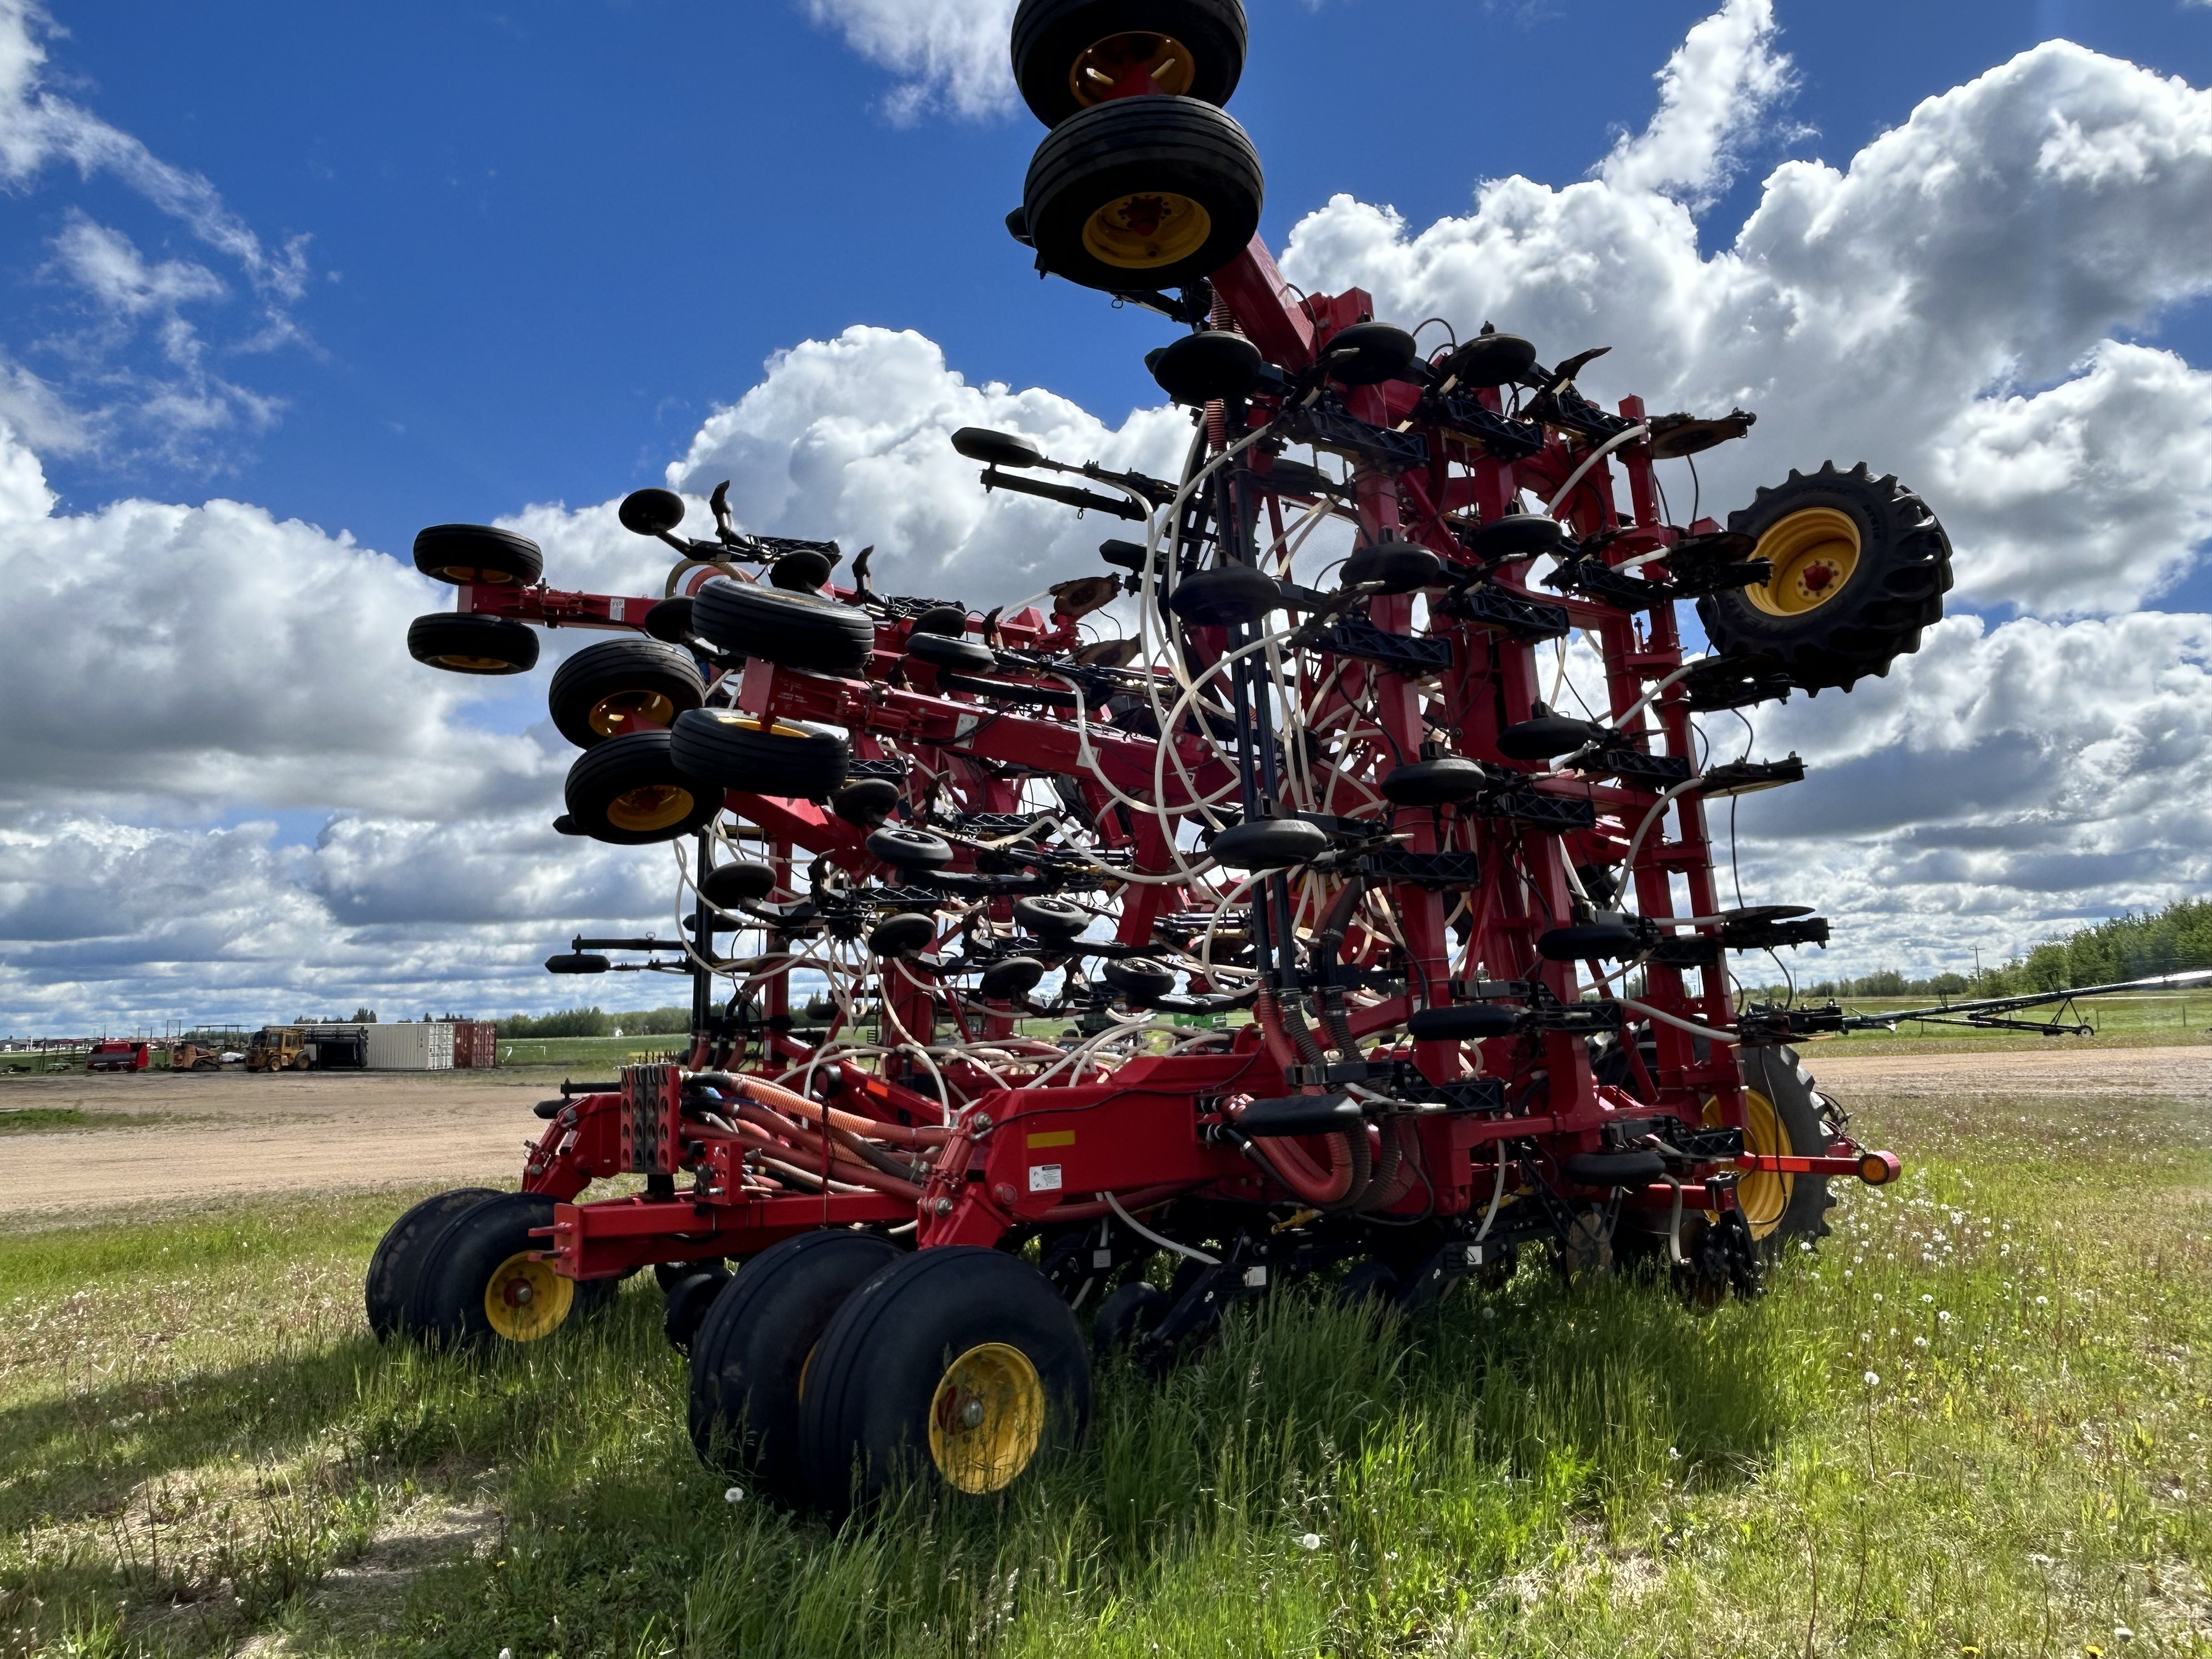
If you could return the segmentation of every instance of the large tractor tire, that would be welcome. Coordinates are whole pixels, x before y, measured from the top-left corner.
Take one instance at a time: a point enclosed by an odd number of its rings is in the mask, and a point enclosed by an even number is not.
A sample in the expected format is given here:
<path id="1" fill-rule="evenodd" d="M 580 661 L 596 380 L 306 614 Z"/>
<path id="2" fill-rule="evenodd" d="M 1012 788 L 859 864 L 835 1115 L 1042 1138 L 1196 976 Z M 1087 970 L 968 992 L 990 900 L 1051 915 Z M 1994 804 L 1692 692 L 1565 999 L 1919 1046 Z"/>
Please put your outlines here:
<path id="1" fill-rule="evenodd" d="M 672 755 L 670 732 L 647 729 L 610 738 L 585 751 L 572 766 L 563 788 L 568 813 L 583 836 L 611 844 L 635 845 L 672 841 L 704 827 L 721 808 L 722 788 L 683 769 Z"/>
<path id="2" fill-rule="evenodd" d="M 456 585 L 526 586 L 537 582 L 542 574 L 543 556 L 538 544 L 518 534 L 491 526 L 459 524 L 428 527 L 417 533 L 412 551 L 416 568 L 436 580 Z"/>
<path id="3" fill-rule="evenodd" d="M 629 636 L 595 643 L 578 652 L 556 669 L 549 690 L 549 712 L 558 731 L 577 747 L 589 749 L 626 729 L 632 720 L 653 727 L 670 727 L 681 712 L 700 707 L 705 696 L 705 685 L 690 651 L 656 639 Z"/>
<path id="4" fill-rule="evenodd" d="M 1015 79 L 1029 107 L 1048 127 L 1105 100 L 1117 82 L 1133 70 L 1146 70 L 1160 92 L 1192 97 L 1218 106 L 1226 102 L 1239 82 L 1246 55 L 1247 24 L 1241 0 L 1023 0 L 1012 25 L 1012 49 Z"/>
<path id="5" fill-rule="evenodd" d="M 1816 1091 L 1813 1079 L 1793 1048 L 1738 1048 L 1745 1094 L 1747 1151 L 1794 1158 L 1822 1155 L 1842 1126 L 1831 1121 L 1832 1108 Z M 1770 1261 L 1795 1243 L 1814 1243 L 1830 1231 L 1826 1216 L 1835 1202 L 1825 1176 L 1755 1172 L 1742 1176 L 1737 1189 L 1738 1201 L 1756 1249 Z"/>
<path id="6" fill-rule="evenodd" d="M 380 1341 L 409 1332 L 411 1306 L 424 1258 L 456 1215 L 498 1194 L 489 1188 L 464 1188 L 435 1194 L 412 1206 L 392 1224 L 374 1252 L 364 1283 L 365 1310 L 370 1329 Z"/>
<path id="7" fill-rule="evenodd" d="M 818 594 L 739 582 L 723 576 L 705 582 L 694 597 L 693 620 L 698 632 L 725 651 L 789 668 L 838 676 L 856 675 L 866 666 L 874 644 L 874 623 L 865 611 Z"/>
<path id="8" fill-rule="evenodd" d="M 549 1263 L 533 1258 L 548 1243 L 538 1231 L 551 1226 L 556 1201 L 548 1194 L 516 1192 L 495 1194 L 455 1210 L 419 1257 L 404 1328 L 409 1333 L 447 1348 L 485 1348 L 541 1341 L 570 1322 L 611 1303 L 617 1285 L 612 1279 L 585 1284 L 561 1277 Z"/>
<path id="9" fill-rule="evenodd" d="M 672 731 L 671 756 L 681 769 L 726 788 L 782 799 L 824 799 L 843 785 L 850 757 L 845 739 L 833 732 L 768 720 L 732 710 L 718 708 L 693 710 L 678 716 Z"/>
<path id="10" fill-rule="evenodd" d="M 716 1297 L 694 1336 L 690 1350 L 690 1430 L 697 1453 L 708 1465 L 752 1477 L 769 1497 L 789 1507 L 805 1507 L 807 1492 L 801 1449 L 801 1400 L 823 1334 L 853 1291 L 902 1255 L 896 1245 L 875 1235 L 839 1231 L 805 1232 L 772 1247 L 747 1263 Z"/>
<path id="11" fill-rule="evenodd" d="M 814 1503 L 831 1512 L 872 1501 L 906 1476 L 949 1497 L 988 1497 L 1006 1490 L 1049 1457 L 1078 1446 L 1087 1425 L 1092 1386 L 1086 1344 L 1073 1312 L 1044 1275 L 1017 1257 L 984 1248 L 949 1246 L 921 1250 L 881 1269 L 848 1297 L 825 1329 L 809 1369 L 803 1407 L 805 1480 Z"/>
<path id="12" fill-rule="evenodd" d="M 1811 693 L 1833 686 L 1847 689 L 1863 675 L 1883 676 L 1895 658 L 1917 650 L 1923 629 L 1942 617 L 1942 596 L 1951 586 L 1950 543 L 1932 510 L 1893 476 L 1875 479 L 1863 462 L 1844 473 L 1828 462 L 1810 477 L 1793 471 L 1786 483 L 1759 490 L 1752 507 L 1730 515 L 1729 528 L 1756 538 L 1756 556 L 1772 564 L 1766 581 L 1698 599 L 1698 612 L 1712 647 L 1727 656 L 1766 658 L 1780 663 L 1796 685 Z"/>
<path id="13" fill-rule="evenodd" d="M 1111 292 L 1166 288 L 1189 283 L 1221 269 L 1247 246 L 1258 226 L 1264 197 L 1263 174 L 1255 149 L 1239 125 L 1214 105 L 1188 96 L 1143 95 L 1114 100 L 1081 111 L 1056 125 L 1036 151 L 1024 185 L 1023 219 L 1041 268 L 1085 287 Z"/>

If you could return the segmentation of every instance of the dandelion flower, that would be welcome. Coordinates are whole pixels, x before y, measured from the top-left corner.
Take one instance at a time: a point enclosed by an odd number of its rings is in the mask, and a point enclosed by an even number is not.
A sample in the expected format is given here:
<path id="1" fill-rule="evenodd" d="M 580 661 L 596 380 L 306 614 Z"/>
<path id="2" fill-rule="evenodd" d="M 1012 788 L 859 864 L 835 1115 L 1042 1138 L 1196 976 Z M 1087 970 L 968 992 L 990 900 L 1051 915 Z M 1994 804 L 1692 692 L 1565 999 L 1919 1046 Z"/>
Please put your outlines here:
<path id="1" fill-rule="evenodd" d="M 1310 1552 L 1318 1551 L 1323 1541 L 1318 1534 L 1309 1532 L 1302 1536 L 1299 1541 L 1302 1547 Z"/>
<path id="2" fill-rule="evenodd" d="M 733 1486 L 726 1490 L 723 1499 L 726 1504 L 733 1505 L 742 1502 L 745 1495 L 744 1490 L 740 1487 Z"/>
<path id="3" fill-rule="evenodd" d="M 1870 1370 L 1864 1373 L 1864 1383 L 1869 1389 L 1878 1387 L 1881 1380 L 1877 1373 Z"/>

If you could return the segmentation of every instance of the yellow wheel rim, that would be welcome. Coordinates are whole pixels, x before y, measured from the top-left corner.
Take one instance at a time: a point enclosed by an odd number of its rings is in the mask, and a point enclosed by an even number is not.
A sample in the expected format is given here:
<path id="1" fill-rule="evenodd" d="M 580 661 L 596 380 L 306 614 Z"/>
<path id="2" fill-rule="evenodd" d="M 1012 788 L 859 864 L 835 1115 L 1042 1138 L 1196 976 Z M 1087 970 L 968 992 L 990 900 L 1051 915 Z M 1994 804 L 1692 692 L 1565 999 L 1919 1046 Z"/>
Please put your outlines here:
<path id="1" fill-rule="evenodd" d="M 440 574 L 448 581 L 457 585 L 512 585 L 519 580 L 510 573 L 471 567 L 448 566 L 441 568 Z"/>
<path id="2" fill-rule="evenodd" d="M 756 732 L 763 732 L 783 738 L 803 739 L 813 735 L 802 728 L 722 710 L 704 711 L 719 724 Z"/>
<path id="3" fill-rule="evenodd" d="M 512 668 L 514 665 L 502 659 L 455 653 L 440 653 L 433 659 L 439 665 L 469 672 L 491 672 Z"/>
<path id="4" fill-rule="evenodd" d="M 1029 1357 L 1012 1346 L 988 1342 L 968 1350 L 947 1366 L 932 1400 L 928 1431 L 929 1449 L 933 1463 L 946 1483 L 960 1492 L 979 1496 L 1002 1490 L 1018 1478 L 1034 1459 L 1042 1438 L 1047 1406 L 1042 1383 Z"/>
<path id="5" fill-rule="evenodd" d="M 1070 70 L 1069 85 L 1078 103 L 1087 106 L 1100 101 L 1132 69 L 1142 67 L 1164 94 L 1185 94 L 1194 80 L 1195 64 L 1189 48 L 1174 37 L 1153 32 L 1135 31 L 1117 33 L 1100 40 L 1079 56 Z"/>
<path id="6" fill-rule="evenodd" d="M 672 700 L 659 692 L 641 691 L 613 694 L 593 705 L 586 717 L 588 726 L 602 737 L 631 728 L 618 722 L 641 722 L 664 729 L 672 724 L 676 710 Z"/>
<path id="7" fill-rule="evenodd" d="M 695 802 L 691 792 L 676 784 L 652 784 L 635 787 L 615 797 L 606 806 L 606 819 L 616 828 L 634 831 L 659 830 L 680 822 L 693 811 Z"/>
<path id="8" fill-rule="evenodd" d="M 1847 584 L 1859 561 L 1862 544 L 1857 524 L 1848 514 L 1834 508 L 1814 507 L 1788 514 L 1760 537 L 1754 555 L 1772 563 L 1773 575 L 1765 582 L 1744 590 L 1756 608 L 1773 616 L 1794 616 L 1807 613 L 1828 602 Z"/>
<path id="9" fill-rule="evenodd" d="M 1211 216 L 1202 205 L 1178 193 L 1164 191 L 1136 193 L 1120 198 L 1098 209 L 1085 223 L 1081 235 L 1086 251 L 1105 264 L 1120 269 L 1146 270 L 1168 264 L 1188 258 L 1205 244 L 1211 234 Z"/>
<path id="10" fill-rule="evenodd" d="M 556 1273 L 548 1262 L 534 1259 L 529 1252 L 520 1252 L 501 1263 L 490 1275 L 484 1293 L 484 1308 L 490 1328 L 501 1339 L 523 1344 L 550 1335 L 568 1317 L 574 1302 L 574 1284 Z"/>
<path id="11" fill-rule="evenodd" d="M 1790 1206 L 1796 1176 L 1786 1172 L 1757 1171 L 1741 1175 L 1737 1186 L 1737 1201 L 1753 1238 L 1761 1241 L 1777 1231 Z M 1745 1118 L 1744 1134 L 1746 1151 L 1758 1155 L 1784 1157 L 1795 1155 L 1789 1133 L 1768 1097 L 1747 1087 L 1742 1092 Z M 1721 1124 L 1717 1101 L 1708 1103 L 1704 1117 L 1708 1125 Z"/>

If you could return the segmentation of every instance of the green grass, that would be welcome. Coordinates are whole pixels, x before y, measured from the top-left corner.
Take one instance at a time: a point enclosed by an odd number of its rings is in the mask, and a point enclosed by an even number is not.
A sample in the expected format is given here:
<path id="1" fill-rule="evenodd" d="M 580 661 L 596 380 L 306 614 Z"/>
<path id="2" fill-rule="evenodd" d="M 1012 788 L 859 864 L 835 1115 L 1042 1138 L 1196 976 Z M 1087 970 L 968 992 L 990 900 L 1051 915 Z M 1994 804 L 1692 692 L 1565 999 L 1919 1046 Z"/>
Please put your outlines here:
<path id="1" fill-rule="evenodd" d="M 18 1133 L 86 1127 L 88 1121 L 87 1113 L 76 1108 L 0 1108 L 0 1134 Z"/>
<path id="2" fill-rule="evenodd" d="M 1964 1097 L 1853 1100 L 1867 1134 L 1908 1157 L 1901 1186 L 1848 1196 L 1823 1253 L 1792 1258 L 1765 1298 L 1696 1318 L 1653 1288 L 1614 1282 L 1566 1290 L 1533 1265 L 1502 1291 L 1376 1330 L 1310 1297 L 1285 1296 L 1161 1386 L 1108 1369 L 1086 1450 L 1000 1505 L 905 1505 L 836 1531 L 779 1515 L 699 1468 L 685 1439 L 682 1365 L 660 1340 L 650 1280 L 633 1281 L 606 1320 L 486 1364 L 380 1349 L 361 1330 L 357 1285 L 368 1253 L 401 1200 L 354 1199 L 0 1238 L 0 1653 L 222 1653 L 257 1632 L 307 1654 L 598 1655 L 1806 1655 L 2112 1654 L 2212 1654 L 2206 1356 L 2212 1349 L 2212 1218 L 2203 1109 L 2153 1099 Z"/>

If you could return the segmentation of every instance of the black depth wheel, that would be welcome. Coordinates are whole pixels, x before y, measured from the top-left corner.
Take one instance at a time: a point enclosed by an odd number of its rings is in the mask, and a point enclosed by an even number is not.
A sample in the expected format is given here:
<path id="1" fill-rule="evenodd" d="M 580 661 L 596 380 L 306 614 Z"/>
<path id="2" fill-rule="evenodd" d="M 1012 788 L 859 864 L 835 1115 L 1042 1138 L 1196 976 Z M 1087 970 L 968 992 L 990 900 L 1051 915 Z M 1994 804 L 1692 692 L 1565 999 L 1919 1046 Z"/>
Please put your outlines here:
<path id="1" fill-rule="evenodd" d="M 1041 267 L 1082 286 L 1109 291 L 1156 289 L 1188 283 L 1220 269 L 1247 246 L 1258 225 L 1264 194 L 1263 175 L 1255 150 L 1239 125 L 1218 108 L 1193 98 L 1150 95 L 1119 99 L 1085 109 L 1059 124 L 1038 146 L 1025 179 L 1024 212 Z"/>
<path id="2" fill-rule="evenodd" d="M 1012 21 L 1012 45 L 1014 73 L 1026 104 L 1049 127 L 1100 101 L 1132 70 L 1145 70 L 1161 92 L 1186 95 L 1217 105 L 1225 103 L 1240 79 L 1247 46 L 1247 24 L 1240 0 L 1024 0 Z"/>
<path id="3" fill-rule="evenodd" d="M 787 1239 L 750 1261 L 710 1305 L 692 1340 L 690 1372 L 690 1431 L 702 1461 L 729 1472 L 750 1474 L 772 1498 L 796 1508 L 805 1497 L 800 1426 L 802 1392 L 823 1331 L 853 1291 L 902 1253 L 879 1236 L 840 1231 L 816 1231 Z"/>
<path id="4" fill-rule="evenodd" d="M 1092 1330 L 1092 1350 L 1102 1360 L 1126 1350 L 1159 1326 L 1175 1304 L 1170 1295 L 1148 1282 L 1139 1280 L 1119 1286 L 1102 1301 L 1095 1316 Z"/>
<path id="5" fill-rule="evenodd" d="M 1738 1050 L 1745 1093 L 1747 1151 L 1784 1157 L 1823 1155 L 1837 1126 L 1825 1121 L 1823 1103 L 1795 1049 L 1784 1046 Z M 1826 1176 L 1759 1172 L 1741 1176 L 1736 1197 L 1756 1249 L 1771 1261 L 1792 1242 L 1815 1242 L 1830 1231 L 1825 1215 L 1834 1203 Z"/>
<path id="6" fill-rule="evenodd" d="M 702 1321 L 720 1291 L 732 1278 L 728 1269 L 720 1265 L 684 1264 L 690 1268 L 672 1283 L 664 1285 L 664 1333 L 672 1347 L 688 1355 Z"/>
<path id="7" fill-rule="evenodd" d="M 720 787 L 757 794 L 788 799 L 825 799 L 843 784 L 849 760 L 846 740 L 834 733 L 762 719 L 732 709 L 696 709 L 678 715 L 672 730 L 671 756 L 681 770 Z"/>
<path id="8" fill-rule="evenodd" d="M 445 671 L 482 675 L 501 675 L 525 672 L 535 667 L 540 654 L 537 633 L 525 623 L 508 618 L 467 613 L 435 613 L 417 617 L 409 627 L 408 652 L 417 662 Z"/>
<path id="9" fill-rule="evenodd" d="M 496 1194 L 493 1188 L 465 1188 L 437 1194 L 410 1206 L 391 1226 L 374 1250 L 365 1278 L 364 1291 L 367 1317 L 371 1330 L 380 1341 L 406 1331 L 409 1315 L 425 1255 L 449 1223 L 459 1212 Z"/>
<path id="10" fill-rule="evenodd" d="M 564 787 L 565 804 L 580 834 L 611 844 L 638 845 L 673 840 L 700 829 L 714 817 L 721 804 L 722 788 L 680 769 L 672 757 L 670 732 L 647 730 L 607 738 L 581 755 L 570 769 Z"/>
<path id="11" fill-rule="evenodd" d="M 1751 507 L 1730 515 L 1729 529 L 1757 538 L 1756 556 L 1771 562 L 1773 574 L 1765 582 L 1699 599 L 1698 613 L 1713 646 L 1728 655 L 1769 657 L 1782 663 L 1795 684 L 1808 690 L 1850 686 L 1863 675 L 1883 675 L 1897 656 L 1917 651 L 1923 629 L 1941 619 L 1942 597 L 1952 583 L 1948 537 L 1926 503 L 1890 476 L 1875 480 L 1863 463 L 1840 473 L 1830 461 L 1810 477 L 1794 471 L 1784 484 L 1759 491 Z"/>
<path id="12" fill-rule="evenodd" d="M 583 1285 L 558 1275 L 550 1262 L 532 1259 L 549 1242 L 532 1234 L 552 1224 L 556 1200 L 546 1194 L 508 1193 L 485 1198 L 453 1213 L 425 1255 L 407 1323 L 411 1331 L 447 1347 L 526 1344 L 549 1337 L 566 1322 L 610 1303 L 617 1286 L 613 1279 Z"/>
<path id="13" fill-rule="evenodd" d="M 950 1246 L 923 1250 L 884 1267 L 853 1293 L 825 1329 L 811 1368 L 803 1408 L 805 1477 L 815 1502 L 833 1510 L 873 1499 L 906 1473 L 947 1493 L 981 1497 L 1003 1492 L 1048 1456 L 1079 1444 L 1088 1420 L 1091 1387 L 1088 1356 L 1075 1316 L 1043 1275 L 1018 1258 L 982 1248 Z"/>
<path id="14" fill-rule="evenodd" d="M 588 646 L 566 660 L 555 671 L 549 690 L 549 711 L 557 730 L 579 748 L 590 748 L 617 733 L 617 722 L 634 718 L 654 727 L 670 727 L 680 713 L 701 706 L 706 686 L 689 651 L 650 637 L 612 639 Z"/>
<path id="15" fill-rule="evenodd" d="M 449 525 L 428 527 L 417 533 L 412 550 L 417 569 L 436 580 L 459 585 L 527 585 L 538 581 L 543 571 L 543 555 L 537 544 L 522 536 L 491 526 L 471 525 Z"/>
<path id="16" fill-rule="evenodd" d="M 863 671 L 874 646 L 874 624 L 866 612 L 819 594 L 743 583 L 719 576 L 704 583 L 695 596 L 693 615 L 697 631 L 725 651 L 795 669 L 846 677 Z"/>

